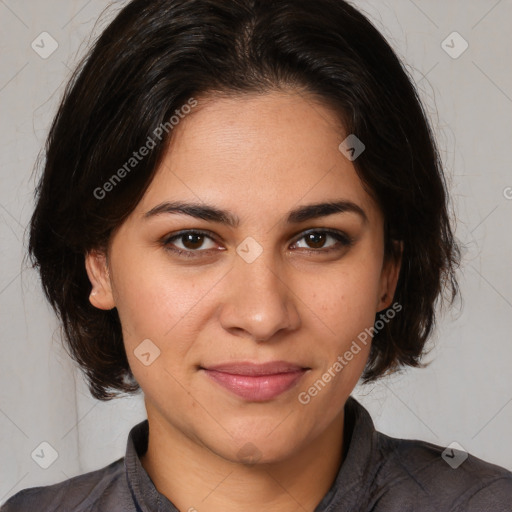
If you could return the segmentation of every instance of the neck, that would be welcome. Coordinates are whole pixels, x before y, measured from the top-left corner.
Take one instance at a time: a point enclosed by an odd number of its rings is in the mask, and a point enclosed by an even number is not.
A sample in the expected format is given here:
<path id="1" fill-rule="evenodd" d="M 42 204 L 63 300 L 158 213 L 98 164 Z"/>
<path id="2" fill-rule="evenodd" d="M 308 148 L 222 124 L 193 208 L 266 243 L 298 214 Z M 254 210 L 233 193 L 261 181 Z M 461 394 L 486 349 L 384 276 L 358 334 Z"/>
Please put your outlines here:
<path id="1" fill-rule="evenodd" d="M 191 512 L 197 511 L 204 512 L 254 512 L 264 510 L 270 512 L 313 511 L 333 484 L 342 462 L 344 414 L 343 408 L 340 413 L 321 435 L 295 452 L 292 456 L 274 463 L 256 464 L 244 464 L 224 459 L 196 440 L 190 438 L 167 422 L 148 416 L 150 431 L 147 451 L 141 458 L 141 463 L 159 492 L 165 496 L 180 510 Z"/>

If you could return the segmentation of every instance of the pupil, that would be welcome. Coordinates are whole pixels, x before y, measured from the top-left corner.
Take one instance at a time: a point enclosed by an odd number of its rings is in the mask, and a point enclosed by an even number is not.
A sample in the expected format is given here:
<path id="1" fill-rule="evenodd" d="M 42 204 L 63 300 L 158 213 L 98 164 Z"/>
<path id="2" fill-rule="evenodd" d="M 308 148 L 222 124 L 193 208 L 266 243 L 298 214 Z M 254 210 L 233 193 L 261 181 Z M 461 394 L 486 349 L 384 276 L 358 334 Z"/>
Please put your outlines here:
<path id="1" fill-rule="evenodd" d="M 203 235 L 199 234 L 187 234 L 183 236 L 184 240 L 183 242 L 186 247 L 190 249 L 196 249 L 202 245 L 202 239 Z M 195 244 L 194 242 L 195 239 Z"/>
<path id="2" fill-rule="evenodd" d="M 325 237 L 326 235 L 322 233 L 311 233 L 307 235 L 308 237 L 308 244 L 312 244 L 314 248 L 320 248 L 324 245 L 325 241 Z"/>

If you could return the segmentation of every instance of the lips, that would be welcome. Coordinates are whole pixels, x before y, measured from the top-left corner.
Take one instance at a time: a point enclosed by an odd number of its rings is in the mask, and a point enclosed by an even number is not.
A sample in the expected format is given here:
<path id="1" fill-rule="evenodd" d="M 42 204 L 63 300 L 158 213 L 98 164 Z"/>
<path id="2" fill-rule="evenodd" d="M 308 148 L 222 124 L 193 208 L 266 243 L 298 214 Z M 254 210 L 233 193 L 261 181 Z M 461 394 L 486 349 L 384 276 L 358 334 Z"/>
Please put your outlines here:
<path id="1" fill-rule="evenodd" d="M 208 377 L 228 391 L 246 400 L 259 402 L 271 400 L 295 386 L 309 369 L 295 364 L 283 361 L 275 361 L 259 364 L 244 362 L 239 362 L 216 365 L 201 369 Z"/>

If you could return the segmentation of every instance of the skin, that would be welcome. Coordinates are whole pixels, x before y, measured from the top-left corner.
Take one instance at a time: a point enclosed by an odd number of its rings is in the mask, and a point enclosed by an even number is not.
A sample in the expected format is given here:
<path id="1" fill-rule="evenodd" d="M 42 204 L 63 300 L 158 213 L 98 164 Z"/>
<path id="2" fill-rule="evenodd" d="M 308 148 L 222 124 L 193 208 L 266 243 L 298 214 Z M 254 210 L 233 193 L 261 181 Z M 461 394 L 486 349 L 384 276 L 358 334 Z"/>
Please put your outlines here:
<path id="1" fill-rule="evenodd" d="M 143 391 L 150 429 L 148 452 L 140 460 L 159 491 L 183 511 L 313 511 L 333 483 L 342 462 L 345 403 L 363 371 L 370 349 L 370 342 L 305 406 L 297 398 L 322 376 L 365 328 L 372 327 L 376 313 L 391 305 L 400 265 L 384 257 L 383 214 L 363 188 L 352 163 L 337 148 L 346 135 L 334 112 L 301 92 L 289 90 L 256 95 L 205 98 L 174 130 L 172 142 L 148 190 L 130 216 L 112 236 L 107 254 L 92 250 L 86 257 L 86 268 L 93 287 L 90 302 L 100 309 L 118 308 L 127 355 L 133 373 Z M 248 401 L 230 393 L 207 377 L 199 367 L 235 361 L 267 362 L 281 359 L 310 368 L 296 386 L 268 402 Z M 161 214 L 145 220 L 144 214 L 164 201 L 202 202 L 236 214 L 241 222 L 234 227 L 181 214 Z M 355 203 L 365 212 L 366 220 L 354 212 L 337 213 L 292 225 L 285 223 L 289 211 L 300 206 L 340 199 Z M 197 257 L 186 258 L 166 249 L 164 237 L 185 229 L 208 230 L 212 238 L 178 238 L 168 245 L 193 252 Z M 248 236 L 259 242 L 263 252 L 250 264 L 235 251 Z M 146 338 L 160 349 L 160 355 L 147 367 L 133 353 Z M 352 237 L 354 243 L 345 246 L 327 234 L 309 242 L 304 231 L 332 229 Z M 255 464 L 241 460 L 239 450 L 253 454 Z"/>

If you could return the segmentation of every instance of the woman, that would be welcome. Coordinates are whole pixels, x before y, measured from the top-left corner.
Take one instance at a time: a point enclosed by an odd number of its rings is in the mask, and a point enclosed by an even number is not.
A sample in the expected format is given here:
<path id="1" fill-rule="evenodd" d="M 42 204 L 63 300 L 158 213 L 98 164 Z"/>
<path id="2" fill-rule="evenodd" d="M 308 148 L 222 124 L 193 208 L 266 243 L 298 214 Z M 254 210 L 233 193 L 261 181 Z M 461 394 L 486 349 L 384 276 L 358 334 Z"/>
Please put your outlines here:
<path id="1" fill-rule="evenodd" d="M 341 0 L 150 0 L 133 0 L 105 30 L 69 85 L 48 137 L 47 156 L 31 224 L 30 252 L 40 271 L 45 293 L 62 320 L 70 352 L 86 373 L 92 395 L 104 401 L 142 388 L 148 419 L 131 429 L 125 457 L 99 470 L 50 486 L 22 490 L 0 510 L 133 511 L 349 511 L 512 510 L 512 472 L 453 449 L 376 433 L 368 413 L 350 394 L 360 378 L 367 383 L 405 366 L 418 366 L 435 320 L 435 303 L 444 295 L 450 300 L 458 294 L 455 272 L 459 257 L 449 220 L 445 182 L 433 135 L 413 86 L 389 45 L 363 15 Z"/>

